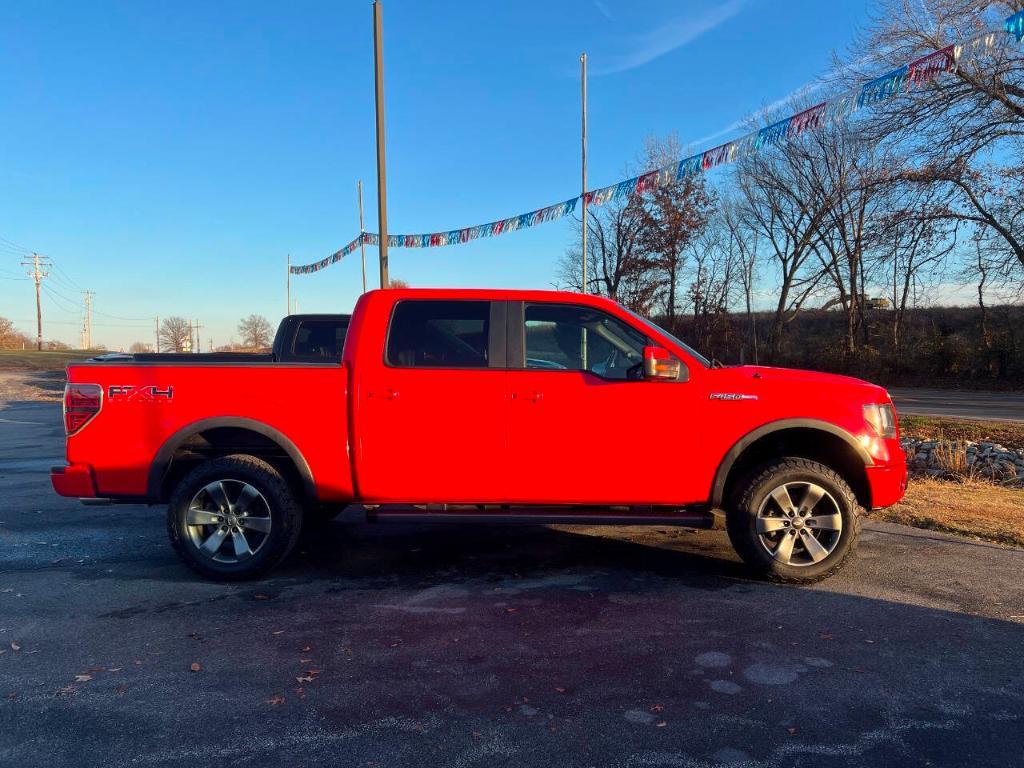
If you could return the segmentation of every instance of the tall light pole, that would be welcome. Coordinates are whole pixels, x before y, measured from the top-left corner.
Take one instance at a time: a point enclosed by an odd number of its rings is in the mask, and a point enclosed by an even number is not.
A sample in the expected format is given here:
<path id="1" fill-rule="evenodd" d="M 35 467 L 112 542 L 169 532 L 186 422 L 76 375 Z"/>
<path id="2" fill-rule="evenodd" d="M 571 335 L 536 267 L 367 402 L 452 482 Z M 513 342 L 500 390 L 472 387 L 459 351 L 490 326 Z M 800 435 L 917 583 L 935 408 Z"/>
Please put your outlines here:
<path id="1" fill-rule="evenodd" d="M 585 52 L 580 55 L 581 69 L 581 96 L 582 118 L 581 144 L 582 166 L 581 192 L 582 204 L 582 293 L 588 293 L 587 284 L 587 232 L 588 228 L 587 211 L 588 206 L 587 195 L 587 56 Z"/>
<path id="2" fill-rule="evenodd" d="M 286 317 L 291 314 L 291 301 L 290 297 L 291 279 L 291 271 L 290 254 L 287 255 L 287 277 L 286 300 L 287 307 L 286 310 Z"/>
<path id="3" fill-rule="evenodd" d="M 365 249 L 364 234 L 364 216 L 363 207 L 362 184 L 361 180 L 358 180 L 357 185 L 359 216 L 360 247 L 361 255 L 362 279 L 362 285 L 363 293 L 367 291 Z"/>
<path id="4" fill-rule="evenodd" d="M 375 89 L 376 123 L 377 178 L 379 250 L 380 282 L 382 288 L 389 288 L 388 263 L 388 240 L 386 202 L 385 139 L 384 114 L 382 16 L 382 3 L 378 0 L 374 0 L 373 5 Z"/>

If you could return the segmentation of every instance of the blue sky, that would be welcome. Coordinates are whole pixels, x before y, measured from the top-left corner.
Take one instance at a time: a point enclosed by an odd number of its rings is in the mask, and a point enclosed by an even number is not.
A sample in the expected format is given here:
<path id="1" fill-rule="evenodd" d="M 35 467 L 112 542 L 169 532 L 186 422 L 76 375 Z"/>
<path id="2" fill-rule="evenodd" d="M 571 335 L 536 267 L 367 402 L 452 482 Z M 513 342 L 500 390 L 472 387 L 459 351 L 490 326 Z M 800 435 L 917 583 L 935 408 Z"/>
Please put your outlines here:
<path id="1" fill-rule="evenodd" d="M 226 343 L 242 314 L 263 313 L 275 324 L 285 311 L 285 257 L 301 263 L 317 260 L 349 241 L 358 231 L 356 181 L 363 178 L 368 230 L 376 230 L 371 4 L 365 1 L 39 2 L 0 5 L 0 313 L 34 330 L 34 295 L 18 264 L 22 247 L 50 255 L 61 270 L 44 296 L 44 335 L 77 342 L 79 289 L 95 290 L 94 339 L 115 348 L 152 338 L 152 320 L 116 321 L 174 314 L 201 319 L 204 342 Z M 728 137 L 725 128 L 792 92 L 830 68 L 832 51 L 845 51 L 858 26 L 869 20 L 865 0 L 664 0 L 468 3 L 385 0 L 385 31 L 389 220 L 391 232 L 425 232 L 467 226 L 527 211 L 577 194 L 579 183 L 579 53 L 589 52 L 590 186 L 616 182 L 637 157 L 647 135 L 674 133 L 697 150 Z M 563 221 L 489 240 L 438 249 L 391 249 L 392 274 L 418 286 L 550 287 L 559 257 L 574 237 L 570 222 Z M 361 282 L 358 253 L 319 274 L 294 277 L 293 292 L 301 311 L 348 311 L 359 294 Z M 368 273 L 375 284 L 376 251 L 367 248 Z"/>

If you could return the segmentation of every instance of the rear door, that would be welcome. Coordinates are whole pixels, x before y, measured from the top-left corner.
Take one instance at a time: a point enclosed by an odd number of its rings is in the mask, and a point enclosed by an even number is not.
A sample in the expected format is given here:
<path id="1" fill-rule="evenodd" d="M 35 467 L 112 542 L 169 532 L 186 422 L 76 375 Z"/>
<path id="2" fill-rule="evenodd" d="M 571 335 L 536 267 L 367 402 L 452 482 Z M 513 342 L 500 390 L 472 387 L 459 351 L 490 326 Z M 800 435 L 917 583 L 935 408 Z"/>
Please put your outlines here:
<path id="1" fill-rule="evenodd" d="M 698 500 L 703 492 L 693 465 L 700 443 L 693 429 L 692 415 L 698 404 L 695 387 L 689 382 L 646 381 L 642 377 L 643 347 L 652 342 L 641 329 L 597 308 L 567 303 L 514 303 L 509 304 L 510 351 L 509 474 L 511 501 L 523 503 L 590 504 L 600 505 L 677 504 Z"/>
<path id="2" fill-rule="evenodd" d="M 391 310 L 382 363 L 364 367 L 358 392 L 359 421 L 356 469 L 360 496 L 370 502 L 501 502 L 506 497 L 506 444 L 507 410 L 504 303 L 481 300 L 402 299 Z"/>

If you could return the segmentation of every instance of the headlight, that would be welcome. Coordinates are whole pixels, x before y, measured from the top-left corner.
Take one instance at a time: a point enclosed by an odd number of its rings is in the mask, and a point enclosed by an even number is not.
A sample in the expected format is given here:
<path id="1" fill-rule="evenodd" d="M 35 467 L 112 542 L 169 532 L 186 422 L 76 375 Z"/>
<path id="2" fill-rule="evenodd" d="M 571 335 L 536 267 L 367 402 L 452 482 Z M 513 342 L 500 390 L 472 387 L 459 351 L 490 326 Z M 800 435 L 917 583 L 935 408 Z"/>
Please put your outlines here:
<path id="1" fill-rule="evenodd" d="M 863 406 L 863 412 L 865 420 L 875 431 L 878 436 L 884 439 L 892 439 L 896 437 L 897 427 L 895 413 L 892 404 L 872 404 Z"/>

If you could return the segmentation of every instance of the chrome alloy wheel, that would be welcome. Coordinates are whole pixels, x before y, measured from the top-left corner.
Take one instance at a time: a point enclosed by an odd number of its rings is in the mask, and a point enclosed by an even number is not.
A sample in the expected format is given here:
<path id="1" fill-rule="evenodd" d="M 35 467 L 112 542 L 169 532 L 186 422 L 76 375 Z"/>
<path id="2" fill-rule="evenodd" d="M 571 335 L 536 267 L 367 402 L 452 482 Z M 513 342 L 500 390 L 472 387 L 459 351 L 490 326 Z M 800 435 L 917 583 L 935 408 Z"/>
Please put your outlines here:
<path id="1" fill-rule="evenodd" d="M 186 514 L 186 524 L 189 537 L 200 554 L 220 563 L 237 563 L 252 557 L 265 543 L 269 537 L 272 521 L 269 505 L 263 495 L 253 486 L 243 481 L 226 479 L 209 483 L 197 492 L 191 501 Z"/>
<path id="2" fill-rule="evenodd" d="M 776 561 L 791 566 L 808 566 L 822 561 L 835 550 L 842 532 L 842 516 L 837 502 L 823 487 L 810 482 L 789 482 L 774 489 L 761 504 L 756 517 L 756 528 L 761 544 Z"/>

